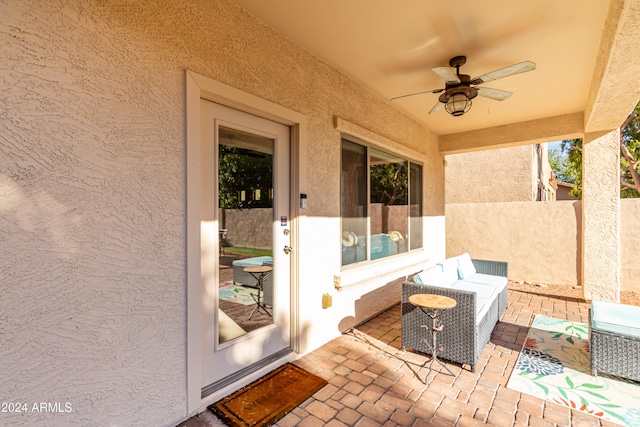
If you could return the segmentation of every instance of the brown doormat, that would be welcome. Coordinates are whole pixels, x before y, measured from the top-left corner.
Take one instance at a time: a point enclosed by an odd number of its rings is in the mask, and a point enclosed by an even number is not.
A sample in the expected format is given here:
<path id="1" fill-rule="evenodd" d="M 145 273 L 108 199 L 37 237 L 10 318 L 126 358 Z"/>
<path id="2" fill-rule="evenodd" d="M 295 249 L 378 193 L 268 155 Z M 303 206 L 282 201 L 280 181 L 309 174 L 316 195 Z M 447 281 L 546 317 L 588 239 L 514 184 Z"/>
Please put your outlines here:
<path id="1" fill-rule="evenodd" d="M 214 413 L 224 422 L 232 427 L 246 427 L 253 426 L 257 427 L 270 426 L 326 385 L 327 381 L 304 370 L 292 364 L 288 363 L 281 367 L 210 406 L 209 409 Z"/>

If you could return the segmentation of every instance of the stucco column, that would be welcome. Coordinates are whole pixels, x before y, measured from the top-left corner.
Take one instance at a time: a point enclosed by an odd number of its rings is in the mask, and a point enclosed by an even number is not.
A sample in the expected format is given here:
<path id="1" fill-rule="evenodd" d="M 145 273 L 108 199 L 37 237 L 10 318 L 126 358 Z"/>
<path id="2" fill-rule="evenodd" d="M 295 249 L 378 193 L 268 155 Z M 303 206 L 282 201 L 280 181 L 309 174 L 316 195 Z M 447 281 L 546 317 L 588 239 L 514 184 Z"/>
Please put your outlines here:
<path id="1" fill-rule="evenodd" d="M 582 201 L 582 240 L 582 281 L 584 296 L 586 300 L 600 300 L 618 303 L 620 299 L 620 160 L 619 138 L 621 133 L 617 129 L 607 133 L 587 134 L 583 140 Z"/>

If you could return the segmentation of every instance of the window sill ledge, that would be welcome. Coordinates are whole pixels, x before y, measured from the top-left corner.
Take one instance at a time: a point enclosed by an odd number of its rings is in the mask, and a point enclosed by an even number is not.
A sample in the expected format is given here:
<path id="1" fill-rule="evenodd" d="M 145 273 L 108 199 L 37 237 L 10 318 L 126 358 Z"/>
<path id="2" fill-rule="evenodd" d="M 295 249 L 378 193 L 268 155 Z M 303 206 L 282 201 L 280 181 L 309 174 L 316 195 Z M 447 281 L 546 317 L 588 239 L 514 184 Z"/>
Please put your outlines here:
<path id="1" fill-rule="evenodd" d="M 390 282 L 404 276 L 405 278 L 422 270 L 429 259 L 428 253 L 424 250 L 412 252 L 404 255 L 400 255 L 381 260 L 364 263 L 360 266 L 356 266 L 347 269 L 334 276 L 334 287 L 339 291 L 366 285 L 375 285 L 379 286 Z"/>

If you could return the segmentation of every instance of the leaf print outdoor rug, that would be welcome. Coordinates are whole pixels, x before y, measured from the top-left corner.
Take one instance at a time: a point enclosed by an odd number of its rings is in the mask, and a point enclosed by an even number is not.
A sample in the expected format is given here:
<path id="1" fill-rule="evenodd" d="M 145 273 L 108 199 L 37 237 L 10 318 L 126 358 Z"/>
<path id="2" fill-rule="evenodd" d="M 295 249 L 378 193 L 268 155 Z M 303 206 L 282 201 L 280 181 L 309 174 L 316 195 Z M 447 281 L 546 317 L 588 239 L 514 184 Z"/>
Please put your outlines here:
<path id="1" fill-rule="evenodd" d="M 591 372 L 587 324 L 556 319 L 537 315 L 530 329 L 521 353 L 507 385 L 508 388 L 524 393 L 625 426 L 640 426 L 640 383 L 601 375 L 594 377 Z"/>
<path id="2" fill-rule="evenodd" d="M 257 291 L 255 289 L 247 287 L 241 285 L 237 285 L 230 281 L 220 284 L 219 291 L 219 297 L 230 302 L 246 305 L 252 305 L 256 303 L 253 295 L 255 295 Z"/>

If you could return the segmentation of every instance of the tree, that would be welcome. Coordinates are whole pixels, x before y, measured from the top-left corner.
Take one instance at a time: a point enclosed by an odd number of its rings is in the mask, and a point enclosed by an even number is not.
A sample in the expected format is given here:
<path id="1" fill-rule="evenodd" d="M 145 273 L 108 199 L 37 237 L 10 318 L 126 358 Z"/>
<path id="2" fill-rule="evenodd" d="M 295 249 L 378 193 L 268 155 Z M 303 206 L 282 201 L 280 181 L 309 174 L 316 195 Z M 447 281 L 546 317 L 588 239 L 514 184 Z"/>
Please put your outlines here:
<path id="1" fill-rule="evenodd" d="M 638 103 L 632 112 L 625 121 L 622 126 L 621 139 L 620 143 L 621 151 L 621 197 L 630 198 L 635 198 L 640 197 L 640 178 L 639 174 L 640 168 L 640 103 Z"/>
<path id="2" fill-rule="evenodd" d="M 639 102 L 621 126 L 620 148 L 621 152 L 620 169 L 621 198 L 635 198 L 640 197 L 640 104 Z M 580 199 L 582 195 L 582 139 L 563 140 L 559 150 L 550 150 L 549 159 L 555 174 L 560 181 L 576 184 L 570 194 Z"/>
<path id="3" fill-rule="evenodd" d="M 557 166 L 550 160 L 551 165 L 557 178 L 563 182 L 575 184 L 569 194 L 579 199 L 582 197 L 582 139 L 575 139 L 573 140 L 563 140 L 559 149 L 559 153 L 553 157 L 560 163 Z"/>
<path id="4" fill-rule="evenodd" d="M 549 149 L 549 162 L 558 180 L 562 182 L 580 185 L 581 179 L 581 140 L 576 140 L 573 153 L 571 150 L 571 141 L 565 140 L 560 146 Z M 575 157 L 579 157 L 577 162 Z M 576 154 L 575 150 L 579 151 Z"/>
<path id="5" fill-rule="evenodd" d="M 225 209 L 268 208 L 272 207 L 272 201 L 270 197 L 270 192 L 272 188 L 272 155 L 220 144 L 219 149 L 219 207 Z M 261 193 L 258 199 L 256 189 Z M 242 196 L 244 193 L 244 201 Z"/>
<path id="6" fill-rule="evenodd" d="M 401 205 L 407 205 L 408 173 L 407 162 L 400 162 L 396 163 L 388 163 L 372 165 L 370 169 L 371 193 L 371 201 L 374 203 L 383 203 L 388 206 L 396 204 Z"/>

